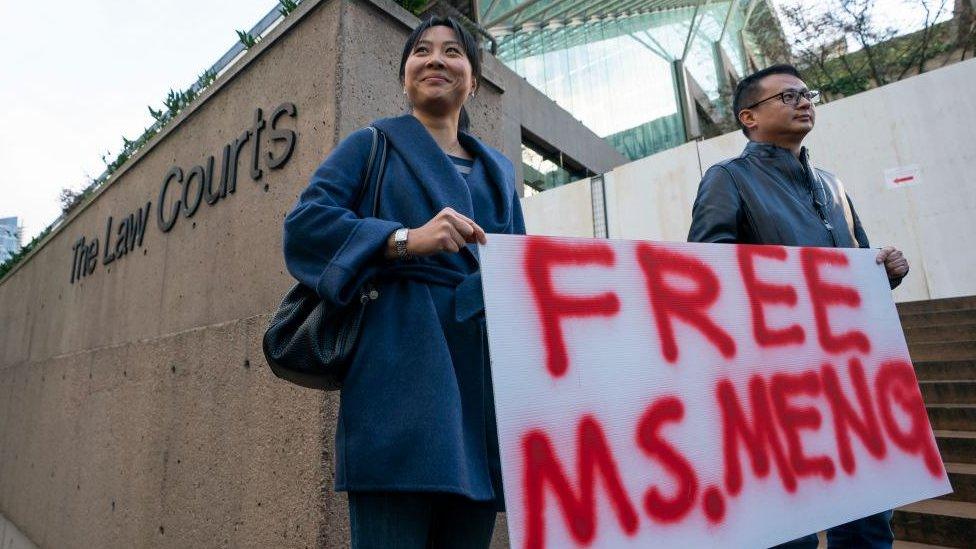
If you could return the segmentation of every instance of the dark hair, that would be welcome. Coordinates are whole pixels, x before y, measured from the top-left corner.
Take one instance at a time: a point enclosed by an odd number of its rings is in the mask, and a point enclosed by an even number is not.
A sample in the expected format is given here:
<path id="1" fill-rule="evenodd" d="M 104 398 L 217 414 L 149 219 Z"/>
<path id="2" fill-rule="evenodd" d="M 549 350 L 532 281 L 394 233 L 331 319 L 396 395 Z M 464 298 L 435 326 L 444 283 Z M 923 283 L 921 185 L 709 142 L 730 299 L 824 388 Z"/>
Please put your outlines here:
<path id="1" fill-rule="evenodd" d="M 403 85 L 405 77 L 405 64 L 416 44 L 427 30 L 437 26 L 443 26 L 452 29 L 461 45 L 470 64 L 475 82 L 481 82 L 482 52 L 480 45 L 470 32 L 454 18 L 448 17 L 432 16 L 418 25 L 408 37 L 403 49 L 399 69 L 399 80 Z M 459 129 L 466 130 L 470 127 L 470 120 L 464 107 L 462 105 L 459 121 Z"/>
<path id="2" fill-rule="evenodd" d="M 768 76 L 778 74 L 785 74 L 794 76 L 798 78 L 802 78 L 799 72 L 793 65 L 785 64 L 777 64 L 763 69 L 752 74 L 744 78 L 738 83 L 734 92 L 733 105 L 733 114 L 738 125 L 742 130 L 744 134 L 748 137 L 748 130 L 741 122 L 738 116 L 740 111 L 762 99 L 759 95 L 761 91 L 761 80 Z"/>

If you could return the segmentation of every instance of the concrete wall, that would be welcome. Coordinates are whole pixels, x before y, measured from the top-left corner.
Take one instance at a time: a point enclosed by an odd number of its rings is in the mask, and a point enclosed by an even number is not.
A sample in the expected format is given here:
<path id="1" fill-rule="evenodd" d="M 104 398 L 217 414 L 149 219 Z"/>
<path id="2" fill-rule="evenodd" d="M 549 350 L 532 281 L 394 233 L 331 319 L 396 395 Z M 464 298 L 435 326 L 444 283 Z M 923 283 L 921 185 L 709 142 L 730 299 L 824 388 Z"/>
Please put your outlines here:
<path id="1" fill-rule="evenodd" d="M 817 127 L 805 142 L 811 151 L 814 163 L 838 175 L 844 182 L 874 247 L 892 244 L 903 250 L 912 264 L 912 273 L 894 293 L 897 302 L 976 294 L 976 257 L 968 251 L 976 248 L 976 152 L 972 126 L 976 116 L 976 97 L 963 91 L 976 88 L 976 60 L 969 60 L 819 107 Z M 605 175 L 608 226 L 610 238 L 682 241 L 687 238 L 691 209 L 702 173 L 712 164 L 740 153 L 747 140 L 737 131 L 705 141 L 690 143 L 617 168 Z M 591 209 L 589 194 L 548 191 L 522 201 L 527 212 L 546 212 L 545 216 L 529 220 L 528 225 L 537 233 L 566 232 L 565 216 Z M 885 169 L 918 164 L 921 178 L 918 185 L 892 189 L 885 187 Z M 576 223 L 574 235 L 593 236 L 592 227 Z"/>
<path id="2" fill-rule="evenodd" d="M 91 202 L 80 208 L 0 282 L 0 515 L 39 547 L 340 547 L 349 543 L 345 497 L 333 493 L 333 439 L 338 395 L 298 389 L 273 377 L 263 360 L 259 341 L 271 311 L 292 282 L 285 270 L 280 249 L 282 221 L 315 168 L 342 136 L 378 117 L 397 115 L 407 110 L 397 77 L 401 45 L 417 19 L 387 0 L 306 0 L 119 171 Z M 552 102 L 546 103 L 489 56 L 481 89 L 469 108 L 475 133 L 506 152 L 518 166 L 522 116 L 532 112 L 531 130 L 598 172 L 621 163 L 619 155 Z M 253 180 L 250 174 L 251 141 L 242 149 L 236 191 L 211 206 L 204 203 L 192 218 L 181 217 L 168 233 L 156 225 L 159 195 L 166 172 L 175 165 L 187 172 L 214 154 L 219 174 L 222 148 L 252 126 L 255 108 L 263 109 L 265 119 L 284 101 L 297 105 L 296 118 L 284 117 L 278 125 L 296 132 L 298 142 L 288 163 Z M 101 259 L 108 217 L 118 221 L 148 203 L 152 203 L 143 241 L 125 256 L 107 265 L 100 259 L 92 274 L 71 282 L 74 247 L 79 238 L 99 239 Z M 272 146 L 267 126 L 259 140 L 262 157 Z M 176 185 L 166 194 L 167 208 L 180 196 Z M 501 521 L 496 543 L 503 545 L 506 535 Z M 534 101 L 529 110 L 520 110 L 523 96 Z"/>
<path id="3" fill-rule="evenodd" d="M 289 284 L 280 255 L 281 221 L 313 169 L 335 142 L 344 10 L 354 9 L 343 2 L 308 2 L 209 89 L 207 95 L 121 170 L 92 203 L 77 212 L 0 286 L 0 512 L 40 547 L 233 546 L 299 547 L 342 542 L 342 500 L 323 488 L 331 482 L 330 435 L 335 398 L 273 382 L 261 357 L 259 338 L 268 312 Z M 155 211 L 163 176 L 174 164 L 186 170 L 214 153 L 219 161 L 223 145 L 250 127 L 255 107 L 269 111 L 287 100 L 296 104 L 299 116 L 280 125 L 297 131 L 297 144 L 289 163 L 253 182 L 249 174 L 249 150 L 242 154 L 236 192 L 212 206 L 203 205 L 192 219 L 181 218 L 168 234 L 156 227 Z M 104 238 L 105 222 L 145 205 L 154 203 L 142 247 L 73 284 L 69 282 L 73 243 L 81 236 Z"/>
<path id="4" fill-rule="evenodd" d="M 550 195 L 549 200 L 523 200 L 523 213 L 525 217 L 527 232 L 531 234 L 542 234 L 552 236 L 571 236 L 582 235 L 593 236 L 594 226 L 590 195 L 591 191 L 590 180 L 586 179 L 545 191 L 545 195 Z"/>

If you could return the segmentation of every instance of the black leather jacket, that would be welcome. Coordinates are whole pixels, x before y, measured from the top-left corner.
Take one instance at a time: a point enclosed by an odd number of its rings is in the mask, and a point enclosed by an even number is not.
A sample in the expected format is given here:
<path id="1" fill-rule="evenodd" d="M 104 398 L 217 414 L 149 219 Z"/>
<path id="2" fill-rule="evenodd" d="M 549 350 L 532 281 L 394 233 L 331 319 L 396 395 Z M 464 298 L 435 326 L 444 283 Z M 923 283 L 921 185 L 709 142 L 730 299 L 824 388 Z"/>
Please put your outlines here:
<path id="1" fill-rule="evenodd" d="M 869 247 L 869 241 L 854 208 L 841 183 L 832 173 L 810 166 L 808 150 L 802 147 L 799 160 L 788 150 L 771 144 L 750 141 L 741 156 L 714 165 L 703 176 L 693 208 L 693 215 L 688 241 L 693 242 L 766 244 L 794 246 L 839 247 Z M 890 280 L 893 289 L 902 280 Z"/>
<path id="2" fill-rule="evenodd" d="M 799 160 L 788 150 L 767 143 L 749 142 L 741 156 L 714 165 L 704 174 L 693 209 L 693 217 L 688 240 L 694 242 L 709 242 L 771 244 L 793 246 L 844 247 L 869 247 L 868 238 L 840 181 L 830 173 L 810 166 L 807 148 L 802 148 Z"/>

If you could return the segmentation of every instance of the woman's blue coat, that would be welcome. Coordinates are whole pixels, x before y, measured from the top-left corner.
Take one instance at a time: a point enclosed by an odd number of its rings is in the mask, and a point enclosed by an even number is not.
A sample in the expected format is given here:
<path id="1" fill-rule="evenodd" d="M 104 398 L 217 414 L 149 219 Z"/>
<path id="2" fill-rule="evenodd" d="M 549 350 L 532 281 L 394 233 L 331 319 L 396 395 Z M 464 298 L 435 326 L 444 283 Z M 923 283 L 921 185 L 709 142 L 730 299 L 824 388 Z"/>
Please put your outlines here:
<path id="1" fill-rule="evenodd" d="M 323 300 L 337 307 L 357 298 L 360 286 L 371 280 L 378 284 L 379 298 L 368 304 L 363 331 L 342 390 L 336 438 L 336 489 L 352 491 L 426 491 L 457 493 L 479 501 L 495 500 L 501 505 L 500 470 L 477 250 L 472 244 L 457 254 L 442 254 L 403 261 L 388 261 L 383 256 L 389 235 L 399 227 L 420 228 L 446 206 L 473 219 L 489 233 L 523 234 L 524 224 L 516 190 L 513 165 L 502 154 L 462 131 L 461 144 L 478 159 L 469 181 L 487 186 L 491 200 L 473 200 L 467 183 L 422 124 L 410 114 L 373 123 L 388 138 L 388 154 L 378 218 L 369 217 L 373 196 L 367 195 L 358 214 L 350 210 L 360 187 L 372 140 L 369 129 L 358 130 L 341 142 L 318 169 L 284 224 L 284 251 L 287 267 L 295 278 L 316 290 Z"/>

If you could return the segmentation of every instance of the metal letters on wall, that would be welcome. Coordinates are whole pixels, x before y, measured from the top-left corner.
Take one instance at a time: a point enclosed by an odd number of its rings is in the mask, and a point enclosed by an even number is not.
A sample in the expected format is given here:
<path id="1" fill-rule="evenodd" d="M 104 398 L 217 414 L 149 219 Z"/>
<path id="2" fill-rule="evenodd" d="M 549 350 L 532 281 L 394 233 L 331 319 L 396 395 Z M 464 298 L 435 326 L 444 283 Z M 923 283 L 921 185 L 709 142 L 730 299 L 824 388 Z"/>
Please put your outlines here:
<path id="1" fill-rule="evenodd" d="M 177 165 L 172 166 L 163 177 L 156 205 L 156 225 L 164 233 L 171 231 L 181 217 L 189 219 L 198 213 L 202 205 L 213 206 L 236 191 L 238 165 L 242 152 L 247 147 L 250 157 L 248 169 L 252 181 L 260 181 L 264 174 L 262 167 L 262 134 L 267 126 L 270 143 L 263 159 L 265 167 L 270 170 L 281 169 L 291 157 L 297 142 L 297 134 L 293 129 L 281 128 L 283 118 L 297 118 L 297 109 L 294 103 L 285 102 L 274 109 L 266 122 L 261 107 L 255 110 L 252 126 L 223 147 L 218 172 L 215 155 L 211 155 L 200 165 L 193 166 L 185 170 Z M 142 246 L 153 203 L 148 200 L 144 206 L 117 219 L 112 215 L 107 220 L 104 239 L 80 237 L 72 247 L 71 283 L 93 274 L 99 264 L 108 265 Z"/>

